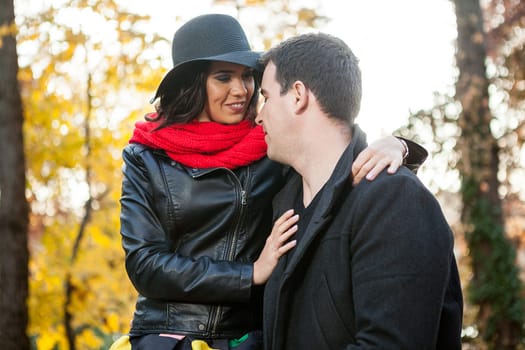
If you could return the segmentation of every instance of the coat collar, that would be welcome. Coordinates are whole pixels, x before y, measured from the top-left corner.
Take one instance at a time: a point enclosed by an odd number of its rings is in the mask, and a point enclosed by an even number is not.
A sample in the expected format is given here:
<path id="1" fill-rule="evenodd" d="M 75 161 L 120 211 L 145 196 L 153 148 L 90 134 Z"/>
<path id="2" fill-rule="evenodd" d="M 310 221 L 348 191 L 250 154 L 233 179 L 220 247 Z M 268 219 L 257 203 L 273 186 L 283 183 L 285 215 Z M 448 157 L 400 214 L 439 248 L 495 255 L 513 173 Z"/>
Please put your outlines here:
<path id="1" fill-rule="evenodd" d="M 324 226 L 330 223 L 332 217 L 332 213 L 340 199 L 342 194 L 346 193 L 345 188 L 351 189 L 352 178 L 351 171 L 352 163 L 359 153 L 367 146 L 365 133 L 355 124 L 353 131 L 352 141 L 347 147 L 338 162 L 331 176 L 323 188 L 319 202 L 308 226 L 301 240 L 299 241 L 285 267 L 280 266 L 281 270 L 284 267 L 284 274 L 288 274 L 292 272 L 302 258 L 314 239 L 321 231 Z M 275 199 L 275 204 L 279 214 L 294 206 L 293 200 L 301 190 L 302 184 L 302 178 L 298 173 L 294 172 L 291 178 Z M 287 259 L 281 259 L 280 265 L 285 263 Z"/>

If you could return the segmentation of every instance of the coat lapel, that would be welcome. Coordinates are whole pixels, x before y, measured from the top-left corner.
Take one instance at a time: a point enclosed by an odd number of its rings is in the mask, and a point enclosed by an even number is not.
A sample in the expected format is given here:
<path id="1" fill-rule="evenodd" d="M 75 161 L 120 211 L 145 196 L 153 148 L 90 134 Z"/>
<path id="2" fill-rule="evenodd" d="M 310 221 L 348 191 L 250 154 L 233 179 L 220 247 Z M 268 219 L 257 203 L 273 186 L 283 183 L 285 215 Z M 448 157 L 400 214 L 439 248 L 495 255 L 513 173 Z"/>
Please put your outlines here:
<path id="1" fill-rule="evenodd" d="M 297 265 L 302 259 L 315 237 L 321 232 L 323 227 L 331 221 L 331 214 L 323 215 L 323 212 L 326 208 L 326 206 L 321 206 L 326 200 L 327 193 L 323 193 L 320 201 L 301 239 L 295 248 L 293 253 L 288 259 L 284 272 L 285 275 L 291 274 L 295 269 Z"/>
<path id="2" fill-rule="evenodd" d="M 353 139 L 341 157 L 330 178 L 322 191 L 320 200 L 302 238 L 298 243 L 290 257 L 286 256 L 278 265 L 280 265 L 280 273 L 284 267 L 283 280 L 293 272 L 318 234 L 323 231 L 323 228 L 331 222 L 332 216 L 331 214 L 340 197 L 347 194 L 346 188 L 351 189 L 351 168 L 353 161 L 360 151 L 366 147 L 366 135 L 355 125 Z M 283 212 L 293 206 L 293 200 L 302 188 L 302 179 L 300 175 L 295 173 L 284 190 L 276 198 L 277 207 Z"/>
<path id="3" fill-rule="evenodd" d="M 271 349 L 283 349 L 285 338 L 280 335 L 286 327 L 284 323 L 287 317 L 289 299 L 293 296 L 293 287 L 288 282 L 290 277 L 304 257 L 306 252 L 316 237 L 323 233 L 324 229 L 332 220 L 331 213 L 334 207 L 337 208 L 338 199 L 346 193 L 345 188 L 351 188 L 351 166 L 354 158 L 366 145 L 364 134 L 356 127 L 354 131 L 353 141 L 345 151 L 321 195 L 322 195 L 310 222 L 302 238 L 291 255 L 287 254 L 281 257 L 268 282 L 265 292 L 265 326 L 268 330 L 265 334 L 265 341 Z M 274 219 L 294 206 L 294 200 L 301 190 L 302 184 L 302 177 L 291 169 L 291 173 L 285 186 L 274 199 Z"/>

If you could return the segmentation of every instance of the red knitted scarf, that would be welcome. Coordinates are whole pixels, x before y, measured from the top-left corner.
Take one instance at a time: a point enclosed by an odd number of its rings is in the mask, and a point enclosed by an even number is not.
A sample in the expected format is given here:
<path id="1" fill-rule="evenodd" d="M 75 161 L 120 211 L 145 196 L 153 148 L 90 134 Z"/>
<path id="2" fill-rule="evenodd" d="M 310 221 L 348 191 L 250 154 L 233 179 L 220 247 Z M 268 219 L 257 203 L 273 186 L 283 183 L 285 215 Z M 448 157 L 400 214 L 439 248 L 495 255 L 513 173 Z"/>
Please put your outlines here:
<path id="1" fill-rule="evenodd" d="M 213 122 L 193 122 L 186 124 L 174 124 L 155 131 L 152 131 L 159 123 L 141 121 L 136 123 L 129 143 L 139 143 L 151 148 L 164 150 L 170 158 L 187 166 L 198 168 L 224 167 L 230 169 L 247 165 L 265 156 L 267 147 L 264 138 L 264 134 L 261 126 L 253 127 L 248 120 L 234 125 L 226 125 Z"/>

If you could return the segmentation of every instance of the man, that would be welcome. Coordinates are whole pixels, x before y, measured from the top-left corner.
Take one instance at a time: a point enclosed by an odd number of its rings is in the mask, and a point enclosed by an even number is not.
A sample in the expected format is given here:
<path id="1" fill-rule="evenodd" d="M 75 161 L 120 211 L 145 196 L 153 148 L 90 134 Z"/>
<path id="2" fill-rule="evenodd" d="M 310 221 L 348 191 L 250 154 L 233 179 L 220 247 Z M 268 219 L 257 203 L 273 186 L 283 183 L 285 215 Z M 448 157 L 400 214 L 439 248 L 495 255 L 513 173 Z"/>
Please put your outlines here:
<path id="1" fill-rule="evenodd" d="M 300 215 L 299 228 L 295 236 L 298 245 L 286 256 L 282 257 L 266 286 L 264 319 L 265 347 L 272 350 L 291 349 L 435 349 L 452 350 L 461 348 L 462 298 L 459 278 L 453 251 L 453 236 L 437 201 L 410 170 L 403 168 L 393 175 L 383 172 L 372 182 L 362 181 L 354 187 L 347 181 L 351 165 L 360 150 L 366 147 L 365 134 L 353 123 L 360 107 L 361 81 L 358 60 L 343 41 L 325 34 L 308 34 L 289 39 L 266 53 L 262 59 L 265 66 L 261 89 L 265 102 L 256 121 L 264 126 L 269 158 L 290 165 L 295 171 L 274 202 L 276 217 L 291 207 Z"/>

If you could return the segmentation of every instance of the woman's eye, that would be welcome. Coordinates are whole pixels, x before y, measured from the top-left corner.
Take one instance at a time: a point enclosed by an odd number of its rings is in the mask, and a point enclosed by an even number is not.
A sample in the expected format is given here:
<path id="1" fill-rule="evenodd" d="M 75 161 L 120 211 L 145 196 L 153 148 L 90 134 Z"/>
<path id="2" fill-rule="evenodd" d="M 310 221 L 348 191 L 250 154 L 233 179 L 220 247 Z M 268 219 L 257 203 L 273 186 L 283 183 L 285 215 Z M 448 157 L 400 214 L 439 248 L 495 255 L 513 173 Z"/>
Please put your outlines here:
<path id="1" fill-rule="evenodd" d="M 254 78 L 254 72 L 252 71 L 247 71 L 249 72 L 245 72 L 243 75 L 244 79 L 250 79 Z"/>
<path id="2" fill-rule="evenodd" d="M 224 82 L 228 82 L 230 80 L 230 76 L 228 75 L 220 75 L 216 76 L 216 78 L 218 81 Z"/>

